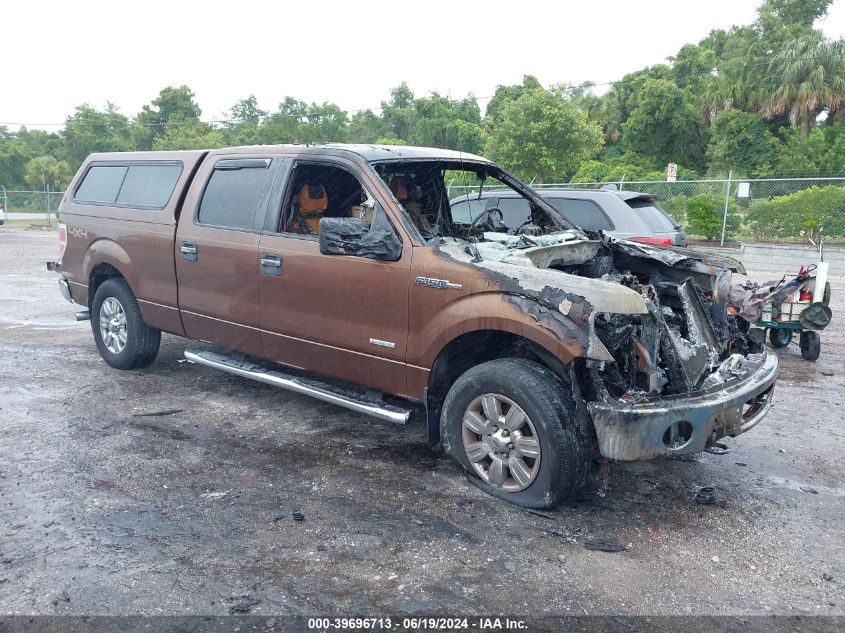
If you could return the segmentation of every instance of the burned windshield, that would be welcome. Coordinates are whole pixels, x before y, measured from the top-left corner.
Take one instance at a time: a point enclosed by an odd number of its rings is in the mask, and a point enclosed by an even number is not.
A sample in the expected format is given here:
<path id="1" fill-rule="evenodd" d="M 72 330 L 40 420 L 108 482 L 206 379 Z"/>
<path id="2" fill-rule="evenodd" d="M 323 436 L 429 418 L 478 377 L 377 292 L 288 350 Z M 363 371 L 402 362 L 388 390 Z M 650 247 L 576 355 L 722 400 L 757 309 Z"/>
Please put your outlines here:
<path id="1" fill-rule="evenodd" d="M 477 241 L 484 239 L 485 233 L 499 233 L 507 235 L 540 235 L 571 228 L 547 203 L 510 176 L 493 165 L 468 161 L 430 160 L 400 160 L 375 163 L 374 167 L 402 208 L 424 238 L 451 237 Z M 501 209 L 497 199 L 489 197 L 500 193 L 511 203 L 516 195 L 522 204 L 518 219 L 511 209 Z"/>

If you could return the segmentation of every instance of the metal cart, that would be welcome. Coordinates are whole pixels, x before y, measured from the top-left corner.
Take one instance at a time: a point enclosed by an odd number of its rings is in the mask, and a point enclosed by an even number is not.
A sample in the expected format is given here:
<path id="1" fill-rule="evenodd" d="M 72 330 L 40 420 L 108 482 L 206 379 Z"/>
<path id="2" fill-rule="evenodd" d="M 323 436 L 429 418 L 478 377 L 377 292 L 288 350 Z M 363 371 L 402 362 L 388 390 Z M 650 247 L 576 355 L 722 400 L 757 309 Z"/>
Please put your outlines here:
<path id="1" fill-rule="evenodd" d="M 830 299 L 830 285 L 827 280 L 829 264 L 821 262 L 808 267 L 807 273 L 814 273 L 814 276 L 808 276 L 806 282 L 795 290 L 790 300 L 770 302 L 764 305 L 761 315 L 754 326 L 768 330 L 769 343 L 776 348 L 783 348 L 791 343 L 796 332 L 799 334 L 799 344 L 801 355 L 805 360 L 814 361 L 818 359 L 821 349 L 821 340 L 818 330 L 806 328 L 806 320 L 802 323 L 801 314 L 814 303 L 821 303 L 826 307 Z"/>

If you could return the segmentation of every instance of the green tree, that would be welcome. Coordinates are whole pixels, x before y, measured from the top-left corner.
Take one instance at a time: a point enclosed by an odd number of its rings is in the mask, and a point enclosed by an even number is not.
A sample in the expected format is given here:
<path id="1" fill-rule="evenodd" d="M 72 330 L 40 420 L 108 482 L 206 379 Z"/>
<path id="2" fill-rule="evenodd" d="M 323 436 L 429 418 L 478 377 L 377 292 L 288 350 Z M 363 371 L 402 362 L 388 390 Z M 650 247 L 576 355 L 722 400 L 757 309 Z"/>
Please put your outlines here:
<path id="1" fill-rule="evenodd" d="M 251 95 L 245 99 L 241 99 L 230 108 L 228 119 L 222 131 L 227 145 L 249 145 L 257 143 L 258 129 L 262 120 L 268 116 L 268 112 L 259 108 L 255 95 Z"/>
<path id="2" fill-rule="evenodd" d="M 150 149 L 156 139 L 167 131 L 168 127 L 183 125 L 193 125 L 200 121 L 201 111 L 195 100 L 195 95 L 186 84 L 176 88 L 169 86 L 161 90 L 158 97 L 148 105 L 143 106 L 142 110 L 135 119 L 136 124 L 134 133 L 138 149 Z"/>
<path id="3" fill-rule="evenodd" d="M 256 97 L 253 94 L 248 97 L 240 100 L 231 107 L 230 112 L 230 122 L 237 124 L 250 124 L 256 126 L 270 113 L 259 108 Z"/>
<path id="4" fill-rule="evenodd" d="M 777 45 L 802 36 L 812 31 L 815 20 L 826 14 L 832 0 L 765 0 L 758 10 L 756 25 L 760 31 L 762 39 L 766 40 L 773 47 L 769 50 L 778 50 Z"/>
<path id="5" fill-rule="evenodd" d="M 618 143 L 620 139 L 623 125 L 628 119 L 632 111 L 637 105 L 639 96 L 644 82 L 650 79 L 666 79 L 671 78 L 672 69 L 665 65 L 660 64 L 626 75 L 621 80 L 614 82 L 611 89 L 600 98 L 600 102 L 594 111 L 598 112 L 607 146 L 606 152 L 614 152 L 614 144 Z"/>
<path id="6" fill-rule="evenodd" d="M 706 47 L 686 44 L 678 52 L 674 57 L 669 58 L 672 63 L 672 78 L 685 95 L 685 100 L 694 105 L 699 119 L 706 124 L 710 123 L 714 114 L 720 110 L 720 104 L 716 96 L 718 81 L 713 72 L 717 65 L 717 58 L 714 51 Z"/>
<path id="7" fill-rule="evenodd" d="M 317 104 L 313 103 L 309 105 L 302 101 L 289 96 L 279 106 L 278 110 L 265 119 L 258 129 L 257 136 L 258 142 L 267 144 L 280 143 L 309 143 L 342 142 L 346 141 L 348 121 L 347 114 L 337 105 L 330 103 Z"/>
<path id="8" fill-rule="evenodd" d="M 708 48 L 685 43 L 674 57 L 670 58 L 672 65 L 671 76 L 679 87 L 683 89 L 702 90 L 702 85 L 712 78 L 712 72 L 717 64 L 716 54 Z"/>
<path id="9" fill-rule="evenodd" d="M 72 167 L 78 168 L 89 154 L 96 152 L 129 151 L 135 148 L 133 133 L 128 118 L 119 112 L 117 106 L 108 102 L 105 111 L 100 111 L 87 104 L 77 106 L 75 113 L 67 118 L 62 136 L 64 141 L 62 155 Z"/>
<path id="10" fill-rule="evenodd" d="M 305 121 L 301 133 L 301 140 L 308 143 L 345 142 L 347 137 L 348 118 L 346 112 L 334 103 L 325 102 L 319 105 L 314 103 L 307 107 L 305 115 Z"/>
<path id="11" fill-rule="evenodd" d="M 757 170 L 760 177 L 797 176 L 823 176 L 840 175 L 845 172 L 845 122 L 838 121 L 814 127 L 808 134 L 802 134 L 798 128 L 792 127 L 781 130 L 782 139 L 770 161 Z"/>
<path id="12" fill-rule="evenodd" d="M 538 79 L 532 75 L 524 75 L 521 84 L 507 85 L 498 85 L 493 96 L 488 102 L 485 113 L 485 121 L 488 125 L 488 129 L 491 129 L 499 119 L 502 112 L 506 105 L 515 101 L 528 91 L 539 89 L 543 88 Z"/>
<path id="13" fill-rule="evenodd" d="M 212 149 L 226 146 L 226 140 L 223 130 L 215 128 L 208 124 L 200 122 L 171 127 L 162 135 L 156 138 L 153 144 L 153 149 L 159 151 L 205 149 Z"/>
<path id="14" fill-rule="evenodd" d="M 22 189 L 26 188 L 25 176 L 26 172 L 26 165 L 33 156 L 27 151 L 27 147 L 14 135 L 10 135 L 0 141 L 0 185 L 4 185 L 8 189 Z"/>
<path id="15" fill-rule="evenodd" d="M 483 132 L 480 111 L 475 99 L 471 96 L 459 101 L 452 101 L 434 92 L 430 97 L 415 100 L 416 124 L 409 140 L 415 144 L 476 153 L 481 153 L 483 146 Z"/>
<path id="16" fill-rule="evenodd" d="M 821 112 L 827 111 L 830 116 L 837 116 L 845 101 L 845 40 L 828 41 L 815 34 L 792 42 L 772 56 L 771 68 L 761 76 L 761 109 L 766 116 L 771 118 L 781 114 L 787 114 L 791 123 L 799 127 L 804 133 L 808 133 Z"/>
<path id="17" fill-rule="evenodd" d="M 666 166 L 658 164 L 652 159 L 631 153 L 620 155 L 600 160 L 592 160 L 582 163 L 577 172 L 572 178 L 571 182 L 578 183 L 620 182 L 660 180 L 666 180 Z M 677 180 L 687 180 L 698 178 L 696 171 L 682 165 L 678 165 Z"/>
<path id="18" fill-rule="evenodd" d="M 547 182 L 567 180 L 583 161 L 593 158 L 601 148 L 603 141 L 600 127 L 589 121 L 585 113 L 561 95 L 541 89 L 534 89 L 526 92 L 516 100 L 505 105 L 500 120 L 490 135 L 486 152 L 493 158 L 526 179 Z"/>
<path id="19" fill-rule="evenodd" d="M 48 186 L 55 191 L 60 191 L 65 189 L 73 175 L 73 171 L 66 161 L 58 161 L 52 156 L 40 156 L 29 161 L 26 166 L 25 180 L 27 184 L 36 189 L 43 189 Z"/>
<path id="20" fill-rule="evenodd" d="M 265 119 L 259 127 L 257 134 L 258 143 L 270 144 L 302 142 L 302 127 L 305 121 L 308 108 L 306 103 L 288 95 L 279 105 L 278 110 Z"/>
<path id="21" fill-rule="evenodd" d="M 414 107 L 414 94 L 404 81 L 401 85 L 391 90 L 389 102 L 381 102 L 382 118 L 389 135 L 399 139 L 410 139 L 416 120 L 416 111 Z"/>
<path id="22" fill-rule="evenodd" d="M 646 79 L 643 83 L 640 92 L 633 101 L 635 105 L 628 118 L 622 126 L 623 142 L 626 147 L 639 154 L 653 157 L 663 164 L 671 162 L 687 164 L 700 169 L 705 166 L 704 153 L 706 146 L 706 129 L 697 118 L 694 106 L 687 101 L 683 92 L 674 81 L 666 79 Z"/>
<path id="23" fill-rule="evenodd" d="M 735 176 L 746 177 L 754 174 L 763 165 L 770 161 L 778 146 L 777 140 L 769 131 L 762 117 L 756 114 L 731 109 L 723 111 L 715 118 L 711 127 L 710 141 L 707 151 L 709 162 L 709 171 L 713 174 L 727 174 L 729 170 L 733 170 Z"/>
<path id="24" fill-rule="evenodd" d="M 20 142 L 26 154 L 31 157 L 36 157 L 46 155 L 51 155 L 56 157 L 60 157 L 63 147 L 63 141 L 61 137 L 58 133 L 35 129 L 30 130 L 25 127 L 21 127 L 15 134 L 15 139 Z"/>
<path id="25" fill-rule="evenodd" d="M 353 143 L 374 143 L 380 138 L 386 136 L 386 128 L 383 120 L 369 109 L 354 113 L 351 117 L 348 132 L 349 141 Z"/>

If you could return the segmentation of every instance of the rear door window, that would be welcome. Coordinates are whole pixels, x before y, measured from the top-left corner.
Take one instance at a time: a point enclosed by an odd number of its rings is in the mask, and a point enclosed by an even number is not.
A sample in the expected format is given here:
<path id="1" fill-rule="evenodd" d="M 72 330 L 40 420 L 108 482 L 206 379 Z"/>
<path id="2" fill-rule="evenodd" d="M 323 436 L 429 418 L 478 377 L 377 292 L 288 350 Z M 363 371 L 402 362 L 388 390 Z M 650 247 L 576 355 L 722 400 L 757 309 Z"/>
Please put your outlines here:
<path id="1" fill-rule="evenodd" d="M 578 199 L 553 198 L 548 201 L 568 220 L 573 224 L 585 230 L 602 230 L 611 231 L 615 228 L 613 224 L 601 208 L 594 202 L 590 200 Z"/>
<path id="2" fill-rule="evenodd" d="M 117 197 L 127 171 L 127 165 L 94 165 L 89 168 L 77 189 L 74 198 L 75 202 L 101 204 L 113 204 Z"/>
<path id="3" fill-rule="evenodd" d="M 634 211 L 648 226 L 653 232 L 671 232 L 677 230 L 677 225 L 659 205 L 654 200 L 647 198 L 636 198 L 625 201 Z"/>
<path id="4" fill-rule="evenodd" d="M 145 164 L 141 165 L 129 165 L 117 198 L 117 205 L 122 206 L 161 209 L 167 204 L 174 190 L 182 170 L 181 164 Z"/>
<path id="5" fill-rule="evenodd" d="M 253 229 L 260 200 L 268 181 L 270 160 L 255 159 L 245 160 L 222 160 L 218 162 L 207 184 L 201 200 L 196 220 L 201 224 L 234 229 Z"/>

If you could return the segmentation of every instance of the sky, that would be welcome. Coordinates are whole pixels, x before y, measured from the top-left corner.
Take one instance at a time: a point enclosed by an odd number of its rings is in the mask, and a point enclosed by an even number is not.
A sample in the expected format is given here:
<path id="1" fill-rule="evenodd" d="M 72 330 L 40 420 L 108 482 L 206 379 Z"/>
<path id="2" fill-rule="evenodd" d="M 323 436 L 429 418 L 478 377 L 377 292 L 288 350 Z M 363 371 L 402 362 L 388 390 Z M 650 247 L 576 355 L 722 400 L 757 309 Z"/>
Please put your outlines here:
<path id="1" fill-rule="evenodd" d="M 459 99 L 471 93 L 485 103 L 498 84 L 520 83 L 523 74 L 533 74 L 544 84 L 613 81 L 634 70 L 662 62 L 686 43 L 696 43 L 714 29 L 753 22 L 760 0 L 598 0 L 571 2 L 425 0 L 409 2 L 311 0 L 298 2 L 158 0 L 77 1 L 6 0 L 0 11 L 0 124 L 55 130 L 83 102 L 102 109 L 109 100 L 132 117 L 164 87 L 187 84 L 194 92 L 204 120 L 225 119 L 227 110 L 238 100 L 255 94 L 262 109 L 274 111 L 287 94 L 307 102 L 335 102 L 347 111 L 378 107 L 393 88 L 405 80 L 418 97 L 435 92 Z M 826 18 L 817 24 L 829 38 L 845 37 L 845 0 L 835 0 Z"/>

